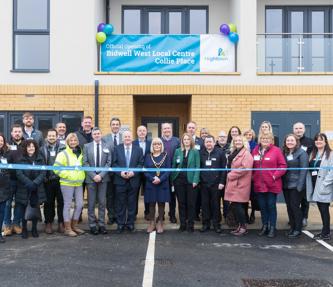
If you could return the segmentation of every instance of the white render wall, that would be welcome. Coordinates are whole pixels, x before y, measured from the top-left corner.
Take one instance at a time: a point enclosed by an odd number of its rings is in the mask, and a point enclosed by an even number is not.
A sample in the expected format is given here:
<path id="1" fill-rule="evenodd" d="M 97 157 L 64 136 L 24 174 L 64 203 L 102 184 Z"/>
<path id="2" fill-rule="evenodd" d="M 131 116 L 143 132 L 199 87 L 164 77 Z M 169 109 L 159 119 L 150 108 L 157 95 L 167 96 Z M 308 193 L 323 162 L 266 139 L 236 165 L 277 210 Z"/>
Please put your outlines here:
<path id="1" fill-rule="evenodd" d="M 97 68 L 97 46 L 95 40 L 96 28 L 99 23 L 105 21 L 105 0 L 51 0 L 51 28 L 50 32 L 51 54 L 50 73 L 17 73 L 9 72 L 12 68 L 12 0 L 0 1 L 0 28 L 1 42 L 0 65 L 0 84 L 30 84 L 34 85 L 93 84 L 95 79 L 100 80 L 101 84 L 124 85 L 132 84 L 137 85 L 176 84 L 195 85 L 199 84 L 208 85 L 256 85 L 267 84 L 271 85 L 278 84 L 286 85 L 323 84 L 331 85 L 333 81 L 333 76 L 256 76 L 256 34 L 264 31 L 265 5 L 313 5 L 314 1 L 306 0 L 173 0 L 167 1 L 168 5 L 209 5 L 209 33 L 218 33 L 219 25 L 224 22 L 233 22 L 237 24 L 240 37 L 238 48 L 238 71 L 241 75 L 230 76 L 218 75 L 95 75 Z M 115 27 L 115 33 L 121 33 L 121 5 L 165 5 L 166 1 L 156 0 L 110 0 L 110 21 Z M 333 5 L 333 0 L 316 1 L 316 5 Z"/>

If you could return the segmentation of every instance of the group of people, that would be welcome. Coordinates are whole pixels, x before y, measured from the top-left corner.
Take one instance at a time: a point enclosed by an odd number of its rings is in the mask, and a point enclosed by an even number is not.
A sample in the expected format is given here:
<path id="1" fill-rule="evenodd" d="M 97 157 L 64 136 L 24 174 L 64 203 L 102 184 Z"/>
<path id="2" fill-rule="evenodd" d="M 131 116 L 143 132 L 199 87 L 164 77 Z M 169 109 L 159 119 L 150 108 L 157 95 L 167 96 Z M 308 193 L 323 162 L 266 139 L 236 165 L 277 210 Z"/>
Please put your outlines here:
<path id="1" fill-rule="evenodd" d="M 231 127 L 228 133 L 221 131 L 216 141 L 206 128 L 200 130 L 200 137 L 196 136 L 197 126 L 193 121 L 186 124 L 186 132 L 179 138 L 173 136 L 171 123 L 162 123 L 160 138 L 147 139 L 147 129 L 144 125 L 137 128 L 137 139 L 133 140 L 131 131 L 122 131 L 120 118 L 112 118 L 110 122 L 111 133 L 104 136 L 98 127 L 93 127 L 91 116 L 84 117 L 79 131 L 67 135 L 65 123 L 58 123 L 54 129 L 49 129 L 44 140 L 42 133 L 34 128 L 34 115 L 26 112 L 23 116 L 23 126 L 16 124 L 11 127 L 11 139 L 7 142 L 4 135 L 0 133 L 0 155 L 2 164 L 11 163 L 24 164 L 26 168 L 16 170 L 0 169 L 0 224 L 6 237 L 14 233 L 28 239 L 27 221 L 31 219 L 31 233 L 34 238 L 39 236 L 37 228 L 39 218 L 28 216 L 32 208 L 39 209 L 40 204 L 44 203 L 45 232 L 52 235 L 54 219 L 57 213 L 58 232 L 73 238 L 86 232 L 77 226 L 81 218 L 85 189 L 88 197 L 88 221 L 91 235 L 107 234 L 106 224 L 117 224 L 116 233 L 134 232 L 140 194 L 143 193 L 145 206 L 144 215 L 148 222 L 147 232 L 164 233 L 165 205 L 169 204 L 169 221 L 176 224 L 176 202 L 178 202 L 179 232 L 194 232 L 194 221 L 202 219 L 201 233 L 213 229 L 217 234 L 222 232 L 221 225 L 222 217 L 234 216 L 237 225 L 230 233 L 239 237 L 247 234 L 247 224 L 255 221 L 255 208 L 261 211 L 262 227 L 258 234 L 272 238 L 276 236 L 277 211 L 276 207 L 277 195 L 283 192 L 287 206 L 290 228 L 287 237 L 300 238 L 302 227 L 307 224 L 309 202 L 317 202 L 323 224 L 321 232 L 315 235 L 315 239 L 331 240 L 329 207 L 333 199 L 333 170 L 324 167 L 332 166 L 333 156 L 326 135 L 322 133 L 315 134 L 314 140 L 305 137 L 304 123 L 294 123 L 293 132 L 285 137 L 282 149 L 277 146 L 270 123 L 266 121 L 261 124 L 257 139 L 253 130 L 246 130 L 243 134 L 237 126 Z M 49 171 L 31 169 L 28 165 L 47 165 L 60 167 Z M 114 167 L 120 170 L 115 172 L 99 171 L 99 167 Z M 88 172 L 79 168 L 67 170 L 62 168 L 67 166 L 90 167 Z M 143 167 L 147 168 L 144 172 L 132 171 Z M 249 200 L 252 208 L 250 217 L 248 213 Z M 73 198 L 75 203 L 73 215 L 71 209 Z M 98 207 L 97 218 L 95 212 L 96 202 Z M 224 206 L 221 214 L 221 198 Z M 0 242 L 6 242 L 1 234 Z M 164 169 L 173 168 L 171 173 Z"/>

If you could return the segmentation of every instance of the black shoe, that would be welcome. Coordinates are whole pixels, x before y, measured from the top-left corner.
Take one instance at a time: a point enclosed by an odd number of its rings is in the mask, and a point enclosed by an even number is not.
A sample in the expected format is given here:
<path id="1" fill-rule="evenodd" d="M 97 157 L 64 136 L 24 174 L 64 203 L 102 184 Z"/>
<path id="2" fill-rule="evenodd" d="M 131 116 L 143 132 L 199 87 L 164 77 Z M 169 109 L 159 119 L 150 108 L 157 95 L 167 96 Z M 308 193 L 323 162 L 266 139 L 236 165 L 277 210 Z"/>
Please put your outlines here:
<path id="1" fill-rule="evenodd" d="M 288 235 L 288 238 L 291 239 L 299 238 L 300 237 L 302 233 L 299 231 L 295 231 L 297 230 L 294 231 Z"/>
<path id="2" fill-rule="evenodd" d="M 177 220 L 175 216 L 171 216 L 169 219 L 171 223 L 176 224 L 177 222 Z"/>
<path id="3" fill-rule="evenodd" d="M 270 227 L 270 228 L 267 235 L 268 238 L 274 238 L 276 236 L 276 232 L 275 227 Z"/>
<path id="4" fill-rule="evenodd" d="M 188 225 L 187 230 L 189 233 L 193 233 L 194 231 L 194 227 L 193 226 L 189 226 Z"/>
<path id="5" fill-rule="evenodd" d="M 219 234 L 222 233 L 222 230 L 220 226 L 215 226 L 214 229 L 215 232 Z"/>
<path id="6" fill-rule="evenodd" d="M 268 233 L 268 226 L 267 225 L 263 225 L 261 229 L 258 234 L 260 236 L 267 235 Z"/>
<path id="7" fill-rule="evenodd" d="M 100 234 L 104 235 L 108 234 L 108 233 L 105 227 L 103 226 L 99 227 L 99 230 L 98 230 Z"/>
<path id="8" fill-rule="evenodd" d="M 136 230 L 134 225 L 127 225 L 126 228 L 129 232 L 135 232 Z"/>
<path id="9" fill-rule="evenodd" d="M 320 240 L 321 238 L 321 233 L 318 233 L 317 235 L 316 233 L 312 239 L 316 240 Z"/>
<path id="10" fill-rule="evenodd" d="M 207 225 L 203 225 L 201 229 L 200 228 L 200 232 L 205 233 L 203 232 L 208 232 L 210 229 L 211 228 Z"/>
<path id="11" fill-rule="evenodd" d="M 179 232 L 183 232 L 186 231 L 186 225 L 180 225 L 179 230 L 178 228 Z"/>
<path id="12" fill-rule="evenodd" d="M 31 232 L 32 233 L 32 237 L 37 238 L 39 237 L 39 234 L 36 228 L 33 228 Z"/>
<path id="13" fill-rule="evenodd" d="M 28 237 L 28 232 L 26 228 L 22 228 L 22 235 L 21 233 L 22 239 L 27 239 Z"/>
<path id="14" fill-rule="evenodd" d="M 291 228 L 287 233 L 286 231 L 286 235 L 288 238 L 289 235 L 293 234 L 295 230 Z"/>
<path id="15" fill-rule="evenodd" d="M 330 234 L 324 235 L 320 233 L 316 234 L 313 238 L 315 240 L 322 240 L 327 241 L 331 240 L 331 236 Z"/>
<path id="16" fill-rule="evenodd" d="M 1 230 L 0 232 L 0 243 L 5 243 L 5 240 L 1 234 Z"/>
<path id="17" fill-rule="evenodd" d="M 96 227 L 95 226 L 90 228 L 90 233 L 93 235 L 98 235 L 99 233 Z"/>
<path id="18" fill-rule="evenodd" d="M 116 232 L 118 234 L 120 234 L 124 232 L 124 227 L 120 226 L 118 226 Z"/>

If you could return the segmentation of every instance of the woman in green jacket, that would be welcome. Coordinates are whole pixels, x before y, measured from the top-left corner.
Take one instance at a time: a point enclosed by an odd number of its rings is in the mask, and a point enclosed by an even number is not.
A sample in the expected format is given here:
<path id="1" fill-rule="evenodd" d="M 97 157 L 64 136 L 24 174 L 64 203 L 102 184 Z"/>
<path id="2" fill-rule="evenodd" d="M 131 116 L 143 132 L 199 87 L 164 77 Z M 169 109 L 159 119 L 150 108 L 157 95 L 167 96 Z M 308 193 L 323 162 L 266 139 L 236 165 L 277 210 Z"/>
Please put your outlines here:
<path id="1" fill-rule="evenodd" d="M 176 171 L 171 174 L 171 179 L 178 201 L 180 224 L 179 231 L 183 232 L 187 229 L 190 233 L 194 231 L 194 223 L 197 192 L 196 188 L 199 182 L 199 178 L 200 174 L 199 169 L 195 171 Z M 194 142 L 192 136 L 185 132 L 181 140 L 181 147 L 176 150 L 174 154 L 172 166 L 174 168 L 200 168 L 200 158 L 199 151 L 194 148 Z"/>
<path id="2" fill-rule="evenodd" d="M 82 185 L 85 178 L 85 172 L 82 170 L 56 170 L 54 171 L 60 178 L 60 185 L 64 201 L 63 215 L 65 228 L 65 235 L 73 237 L 84 233 L 85 232 L 77 227 L 79 217 L 81 213 L 83 206 L 83 189 Z M 60 152 L 57 156 L 55 161 L 54 166 L 74 166 L 81 167 L 83 164 L 83 154 L 81 149 L 79 145 L 78 136 L 74 133 L 70 133 L 66 139 L 66 149 Z M 75 207 L 72 222 L 71 221 L 70 213 L 70 209 L 72 202 L 73 196 L 75 201 Z"/>

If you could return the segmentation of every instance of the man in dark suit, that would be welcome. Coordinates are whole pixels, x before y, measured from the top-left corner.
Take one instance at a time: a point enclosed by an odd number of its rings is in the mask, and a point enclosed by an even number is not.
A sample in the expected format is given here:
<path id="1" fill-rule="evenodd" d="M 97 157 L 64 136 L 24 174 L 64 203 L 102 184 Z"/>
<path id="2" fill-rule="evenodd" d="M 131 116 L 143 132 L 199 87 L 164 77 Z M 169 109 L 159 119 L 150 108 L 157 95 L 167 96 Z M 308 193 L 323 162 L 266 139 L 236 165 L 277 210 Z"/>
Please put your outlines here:
<path id="1" fill-rule="evenodd" d="M 142 151 L 144 159 L 146 155 L 150 153 L 151 141 L 146 139 L 147 135 L 147 128 L 142 125 L 137 128 L 137 134 L 138 138 L 137 139 L 133 141 L 133 145 L 140 147 Z M 140 184 L 137 193 L 137 195 L 136 216 L 138 213 L 138 204 L 141 187 L 144 192 L 145 185 L 144 187 L 145 181 L 145 177 L 143 173 L 141 173 L 140 176 Z M 149 209 L 149 205 L 147 202 L 145 205 L 144 216 L 147 221 L 148 219 Z"/>
<path id="2" fill-rule="evenodd" d="M 189 123 L 188 121 L 186 128 L 186 132 L 190 134 L 193 138 L 195 144 L 195 148 L 200 152 L 204 149 L 204 144 L 203 140 L 199 137 L 196 136 L 197 126 L 196 122 L 192 121 L 190 121 Z M 201 206 L 201 193 L 200 184 L 197 189 L 198 193 L 196 205 L 196 216 L 195 220 L 198 221 L 200 221 L 199 214 L 200 214 Z"/>
<path id="3" fill-rule="evenodd" d="M 137 193 L 140 183 L 140 173 L 131 171 L 130 168 L 142 168 L 144 160 L 141 148 L 132 144 L 132 133 L 126 130 L 123 134 L 123 143 L 116 146 L 114 150 L 112 166 L 118 168 L 125 168 L 126 170 L 114 173 L 114 180 L 116 200 L 115 203 L 118 227 L 117 228 L 117 233 L 123 232 L 126 227 L 129 231 L 134 232 L 135 230 L 134 224 L 137 198 Z"/>
<path id="4" fill-rule="evenodd" d="M 109 181 L 109 173 L 106 171 L 86 171 L 86 181 L 88 193 L 88 219 L 91 234 L 96 235 L 99 233 L 103 234 L 107 234 L 105 226 L 105 219 L 106 197 L 107 185 Z M 84 152 L 83 165 L 89 167 L 111 167 L 111 149 L 107 144 L 101 141 L 102 135 L 101 130 L 97 127 L 92 128 L 92 134 L 93 142 L 84 145 Z M 95 208 L 96 198 L 97 196 L 98 208 L 98 230 L 96 224 Z"/>

